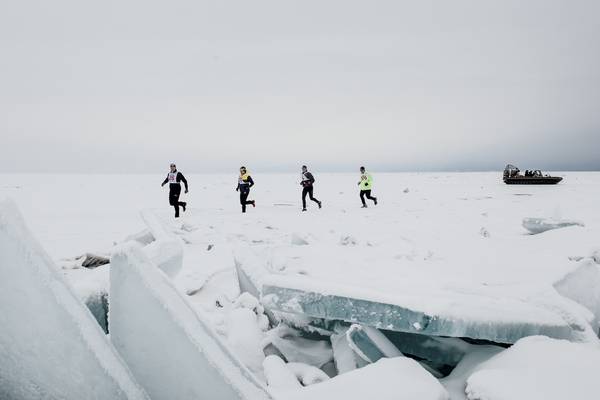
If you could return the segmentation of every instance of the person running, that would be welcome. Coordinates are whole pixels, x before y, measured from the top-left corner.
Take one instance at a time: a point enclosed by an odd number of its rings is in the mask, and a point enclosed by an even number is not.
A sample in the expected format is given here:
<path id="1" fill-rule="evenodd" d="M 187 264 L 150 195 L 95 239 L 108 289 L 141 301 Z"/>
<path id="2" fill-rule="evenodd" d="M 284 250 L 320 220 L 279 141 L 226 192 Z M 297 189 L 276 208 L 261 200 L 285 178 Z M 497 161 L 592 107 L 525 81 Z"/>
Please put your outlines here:
<path id="1" fill-rule="evenodd" d="M 186 202 L 180 202 L 179 199 L 181 192 L 181 187 L 180 182 L 183 182 L 185 187 L 185 193 L 188 193 L 188 183 L 182 173 L 177 171 L 176 164 L 171 162 L 170 167 L 170 171 L 164 181 L 162 182 L 161 187 L 168 183 L 169 183 L 169 204 L 175 208 L 175 218 L 179 218 L 179 208 L 180 205 L 185 213 L 187 204 Z"/>
<path id="2" fill-rule="evenodd" d="M 317 203 L 319 208 L 323 207 L 322 206 L 322 202 L 313 197 L 313 185 L 315 181 L 314 177 L 308 170 L 306 165 L 302 165 L 302 173 L 301 186 L 303 187 L 302 194 L 302 201 L 303 207 L 302 212 L 307 210 L 306 202 L 306 198 L 307 194 L 311 200 Z"/>
<path id="3" fill-rule="evenodd" d="M 371 196 L 372 184 L 372 177 L 370 173 L 366 172 L 365 167 L 361 165 L 360 169 L 361 175 L 358 185 L 360 189 L 360 196 L 362 203 L 362 208 L 367 208 L 367 205 L 365 201 L 365 194 L 367 199 L 373 200 L 375 205 L 377 205 L 377 198 Z"/>
<path id="4" fill-rule="evenodd" d="M 248 200 L 250 189 L 254 184 L 252 177 L 248 174 L 246 169 L 243 165 L 240 169 L 240 175 L 238 179 L 238 184 L 236 190 L 240 192 L 240 201 L 242 208 L 242 212 L 245 213 L 246 211 L 246 205 L 252 205 L 254 208 L 256 204 L 254 200 Z"/>

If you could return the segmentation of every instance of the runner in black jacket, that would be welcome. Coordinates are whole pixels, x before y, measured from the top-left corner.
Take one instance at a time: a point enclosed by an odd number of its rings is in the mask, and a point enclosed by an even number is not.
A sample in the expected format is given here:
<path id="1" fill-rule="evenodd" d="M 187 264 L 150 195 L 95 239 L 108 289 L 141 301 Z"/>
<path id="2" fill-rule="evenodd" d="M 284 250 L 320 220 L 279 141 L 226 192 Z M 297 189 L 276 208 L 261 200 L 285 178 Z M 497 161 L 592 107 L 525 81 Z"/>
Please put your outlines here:
<path id="1" fill-rule="evenodd" d="M 252 177 L 248 174 L 246 169 L 243 165 L 240 169 L 240 175 L 238 179 L 238 184 L 236 190 L 240 192 L 240 201 L 242 208 L 242 212 L 245 213 L 246 211 L 246 205 L 252 205 L 254 208 L 256 205 L 254 200 L 248 200 L 250 189 L 254 184 Z"/>
<path id="2" fill-rule="evenodd" d="M 303 207 L 302 211 L 306 211 L 306 197 L 308 193 L 310 200 L 317 203 L 319 208 L 323 207 L 322 206 L 322 202 L 313 197 L 313 185 L 315 181 L 314 176 L 308 171 L 307 166 L 303 165 L 302 168 L 302 175 L 301 186 L 303 187 L 302 194 L 302 201 Z"/>
<path id="3" fill-rule="evenodd" d="M 169 204 L 175 208 L 175 218 L 179 218 L 179 207 L 181 206 L 185 212 L 187 204 L 186 202 L 180 202 L 179 198 L 181 191 L 181 187 L 180 182 L 183 182 L 185 187 L 185 193 L 188 193 L 188 185 L 187 181 L 181 172 L 178 172 L 174 163 L 170 164 L 170 171 L 165 179 L 160 186 L 164 186 L 165 184 L 169 183 Z"/>

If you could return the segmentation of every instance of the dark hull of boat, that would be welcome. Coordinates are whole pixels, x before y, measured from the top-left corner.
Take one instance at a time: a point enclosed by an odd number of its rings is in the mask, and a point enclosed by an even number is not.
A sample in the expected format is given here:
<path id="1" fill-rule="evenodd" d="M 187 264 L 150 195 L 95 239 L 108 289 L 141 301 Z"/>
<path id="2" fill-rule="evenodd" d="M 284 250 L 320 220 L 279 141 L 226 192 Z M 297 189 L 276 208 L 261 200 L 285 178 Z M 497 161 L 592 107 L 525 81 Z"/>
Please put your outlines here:
<path id="1" fill-rule="evenodd" d="M 506 184 L 524 184 L 537 185 L 552 184 L 556 184 L 562 181 L 563 177 L 514 177 L 510 178 L 503 179 Z"/>

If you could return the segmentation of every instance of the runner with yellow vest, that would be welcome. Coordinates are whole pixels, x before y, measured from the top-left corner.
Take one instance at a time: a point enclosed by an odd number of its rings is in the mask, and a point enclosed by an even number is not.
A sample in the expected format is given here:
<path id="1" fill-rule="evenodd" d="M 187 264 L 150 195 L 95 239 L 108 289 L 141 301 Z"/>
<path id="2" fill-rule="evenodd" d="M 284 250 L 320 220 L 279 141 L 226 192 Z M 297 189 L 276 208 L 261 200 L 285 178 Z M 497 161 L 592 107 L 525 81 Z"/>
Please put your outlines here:
<path id="1" fill-rule="evenodd" d="M 361 165 L 360 169 L 361 175 L 358 184 L 360 191 L 360 196 L 362 203 L 362 208 L 367 208 L 367 205 L 365 201 L 365 194 L 367 199 L 373 200 L 375 205 L 377 205 L 377 198 L 371 196 L 372 184 L 372 177 L 370 173 L 366 172 L 365 167 Z"/>
<path id="2" fill-rule="evenodd" d="M 254 182 L 243 165 L 240 169 L 240 175 L 238 179 L 238 184 L 236 190 L 240 192 L 240 202 L 242 206 L 242 212 L 245 213 L 246 211 L 246 205 L 251 205 L 255 207 L 255 200 L 248 200 L 248 196 L 251 188 L 254 184 Z"/>

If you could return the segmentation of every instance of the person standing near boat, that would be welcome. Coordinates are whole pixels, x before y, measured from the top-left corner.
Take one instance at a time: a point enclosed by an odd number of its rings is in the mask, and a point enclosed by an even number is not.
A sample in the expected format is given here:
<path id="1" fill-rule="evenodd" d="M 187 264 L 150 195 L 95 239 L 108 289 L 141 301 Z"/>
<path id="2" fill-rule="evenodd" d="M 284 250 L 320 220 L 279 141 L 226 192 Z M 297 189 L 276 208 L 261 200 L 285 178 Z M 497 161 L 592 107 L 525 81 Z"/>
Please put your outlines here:
<path id="1" fill-rule="evenodd" d="M 376 206 L 378 202 L 377 198 L 371 196 L 372 184 L 372 178 L 371 174 L 367 172 L 364 166 L 360 166 L 360 171 L 361 175 L 358 184 L 360 191 L 360 196 L 362 204 L 362 208 L 367 208 L 367 203 L 366 205 L 365 197 L 373 201 Z"/>
<path id="2" fill-rule="evenodd" d="M 238 179 L 238 184 L 236 190 L 240 192 L 240 201 L 242 208 L 242 212 L 245 213 L 247 205 L 251 205 L 255 207 L 255 200 L 248 200 L 250 189 L 254 184 L 252 177 L 248 174 L 247 170 L 243 165 L 240 169 L 240 175 Z"/>
<path id="3" fill-rule="evenodd" d="M 302 202 L 303 206 L 302 211 L 307 211 L 306 199 L 307 194 L 311 200 L 317 203 L 318 207 L 321 208 L 323 203 L 317 199 L 313 195 L 313 185 L 315 181 L 314 177 L 308 170 L 306 165 L 302 165 L 302 174 L 301 183 L 300 183 L 303 188 L 302 193 Z"/>
<path id="4" fill-rule="evenodd" d="M 180 182 L 183 182 L 185 187 L 185 193 L 188 193 L 188 183 L 187 181 L 181 172 L 177 171 L 176 164 L 171 162 L 170 167 L 170 171 L 164 181 L 162 182 L 161 187 L 168 183 L 169 183 L 169 204 L 175 208 L 175 218 L 179 218 L 179 207 L 181 206 L 185 212 L 187 204 L 186 202 L 180 202 L 179 199 L 181 192 L 181 187 Z"/>

